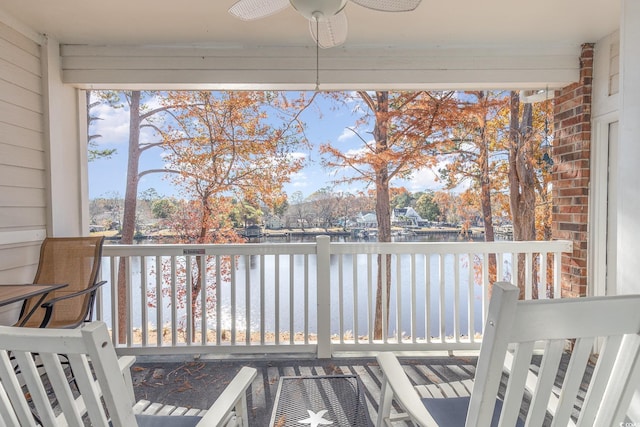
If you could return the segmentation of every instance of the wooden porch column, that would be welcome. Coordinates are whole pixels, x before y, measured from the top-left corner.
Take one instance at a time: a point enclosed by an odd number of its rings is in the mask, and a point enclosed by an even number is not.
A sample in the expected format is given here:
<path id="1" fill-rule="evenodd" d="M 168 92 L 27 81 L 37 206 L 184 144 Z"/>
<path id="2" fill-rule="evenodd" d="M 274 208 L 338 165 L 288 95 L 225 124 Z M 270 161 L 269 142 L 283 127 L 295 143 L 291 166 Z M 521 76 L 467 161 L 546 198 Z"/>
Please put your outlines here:
<path id="1" fill-rule="evenodd" d="M 590 169 L 592 82 L 594 44 L 583 44 L 580 59 L 580 80 L 556 92 L 554 111 L 554 124 L 555 134 L 553 152 L 554 169 L 553 174 L 553 189 L 552 238 L 557 239 L 573 240 L 573 254 L 563 254 L 561 286 L 563 297 L 585 296 L 587 292 L 587 229 Z"/>

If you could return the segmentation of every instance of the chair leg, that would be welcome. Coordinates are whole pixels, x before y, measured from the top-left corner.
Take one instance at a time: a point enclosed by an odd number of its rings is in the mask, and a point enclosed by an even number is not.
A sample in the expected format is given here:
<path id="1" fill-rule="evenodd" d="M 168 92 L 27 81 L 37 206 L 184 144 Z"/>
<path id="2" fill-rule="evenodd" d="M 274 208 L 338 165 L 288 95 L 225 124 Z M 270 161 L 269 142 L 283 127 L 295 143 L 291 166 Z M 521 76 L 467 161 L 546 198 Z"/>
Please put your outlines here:
<path id="1" fill-rule="evenodd" d="M 235 408 L 235 412 L 236 416 L 240 418 L 240 422 L 243 427 L 249 427 L 248 420 L 248 413 L 246 393 L 237 401 Z"/>
<path id="2" fill-rule="evenodd" d="M 377 418 L 376 427 L 382 427 L 386 426 L 390 416 L 391 408 L 393 397 L 393 391 L 389 386 L 385 376 L 383 375 L 382 383 L 381 388 L 381 398 L 380 405 L 378 409 L 378 416 Z"/>

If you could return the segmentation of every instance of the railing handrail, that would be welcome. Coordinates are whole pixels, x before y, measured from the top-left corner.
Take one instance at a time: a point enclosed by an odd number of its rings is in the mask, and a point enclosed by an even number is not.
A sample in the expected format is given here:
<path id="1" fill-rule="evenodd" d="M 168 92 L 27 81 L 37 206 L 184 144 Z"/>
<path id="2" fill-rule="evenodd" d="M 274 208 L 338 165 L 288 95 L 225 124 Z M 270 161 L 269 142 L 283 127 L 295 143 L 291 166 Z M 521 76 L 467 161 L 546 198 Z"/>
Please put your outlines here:
<path id="1" fill-rule="evenodd" d="M 331 253 L 338 254 L 358 253 L 363 254 L 374 254 L 381 253 L 392 254 L 397 253 L 402 254 L 415 252 L 415 248 L 421 248 L 420 253 L 441 253 L 454 254 L 477 253 L 510 253 L 571 252 L 573 243 L 567 240 L 553 240 L 551 241 L 506 241 L 484 242 L 336 242 L 330 242 Z M 271 255 L 280 254 L 284 255 L 293 254 L 316 254 L 317 244 L 313 243 L 284 243 L 280 244 L 268 243 L 234 244 L 126 244 L 104 245 L 103 250 L 103 256 L 138 256 L 142 255 L 157 256 L 167 256 L 200 255 L 197 253 L 184 253 L 184 249 L 195 250 L 204 250 L 206 255 L 256 255 L 267 254 Z M 470 245 L 474 250 L 469 250 Z"/>
<path id="2" fill-rule="evenodd" d="M 570 251 L 572 247 L 572 242 L 565 240 L 556 240 L 552 241 L 521 241 L 469 242 L 366 242 L 359 243 L 343 242 L 331 242 L 331 252 L 337 254 L 359 253 L 364 254 L 373 253 L 398 254 L 415 253 L 416 249 L 421 249 L 418 253 L 438 253 L 455 254 L 478 253 L 507 253 L 511 252 L 515 253 L 566 252 Z M 471 245 L 474 250 L 469 250 Z"/>
<path id="3" fill-rule="evenodd" d="M 103 256 L 138 256 L 142 255 L 157 256 L 176 256 L 191 255 L 196 256 L 200 253 L 184 253 L 185 248 L 191 251 L 203 250 L 203 255 L 243 255 L 280 254 L 284 255 L 293 254 L 316 254 L 316 243 L 291 243 L 277 244 L 254 243 L 250 244 L 139 244 L 125 244 L 103 245 Z"/>

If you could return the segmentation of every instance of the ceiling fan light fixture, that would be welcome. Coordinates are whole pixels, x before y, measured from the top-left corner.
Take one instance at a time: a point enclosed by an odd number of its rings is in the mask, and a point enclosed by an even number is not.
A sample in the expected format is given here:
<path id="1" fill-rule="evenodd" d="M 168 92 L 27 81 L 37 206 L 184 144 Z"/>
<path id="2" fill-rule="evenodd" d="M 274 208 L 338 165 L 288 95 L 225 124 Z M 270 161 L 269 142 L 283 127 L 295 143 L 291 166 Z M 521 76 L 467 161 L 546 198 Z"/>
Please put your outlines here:
<path id="1" fill-rule="evenodd" d="M 300 13 L 306 18 L 313 21 L 321 21 L 338 13 L 344 8 L 348 0 L 290 0 L 290 4 Z"/>

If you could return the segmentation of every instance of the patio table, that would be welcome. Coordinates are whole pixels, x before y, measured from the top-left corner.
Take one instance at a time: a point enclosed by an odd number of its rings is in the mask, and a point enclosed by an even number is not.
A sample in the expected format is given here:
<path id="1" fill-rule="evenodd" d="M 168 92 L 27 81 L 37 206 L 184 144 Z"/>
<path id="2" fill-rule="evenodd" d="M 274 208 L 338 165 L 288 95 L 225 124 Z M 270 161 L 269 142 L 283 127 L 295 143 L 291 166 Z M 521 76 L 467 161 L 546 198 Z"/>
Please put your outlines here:
<path id="1" fill-rule="evenodd" d="M 315 427 L 325 425 L 363 427 L 372 426 L 368 411 L 362 384 L 356 375 L 334 375 L 330 376 L 284 376 L 280 378 L 270 423 L 270 427 L 303 426 L 310 426 Z"/>

